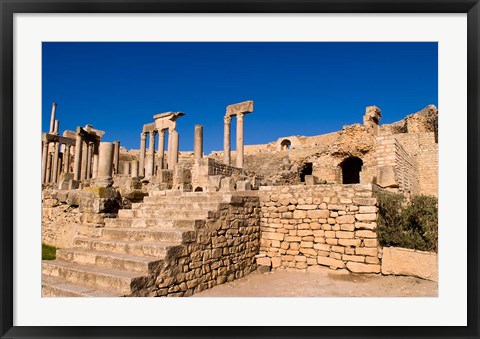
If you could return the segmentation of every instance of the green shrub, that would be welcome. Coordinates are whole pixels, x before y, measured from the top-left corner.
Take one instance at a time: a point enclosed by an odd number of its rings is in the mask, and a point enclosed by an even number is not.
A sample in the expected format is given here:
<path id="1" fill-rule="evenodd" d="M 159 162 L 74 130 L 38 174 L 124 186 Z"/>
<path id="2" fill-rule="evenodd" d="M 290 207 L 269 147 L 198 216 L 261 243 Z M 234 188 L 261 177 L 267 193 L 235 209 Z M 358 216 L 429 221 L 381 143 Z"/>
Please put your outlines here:
<path id="1" fill-rule="evenodd" d="M 426 251 L 432 251 L 437 252 L 438 236 L 438 214 L 437 199 L 432 196 L 419 195 L 412 198 L 410 202 L 407 202 L 403 195 L 385 192 L 377 192 L 377 198 L 379 210 L 377 224 L 377 232 L 381 246 L 393 246 L 402 247 Z"/>
<path id="2" fill-rule="evenodd" d="M 56 247 L 47 245 L 42 243 L 42 260 L 54 260 L 56 257 Z"/>

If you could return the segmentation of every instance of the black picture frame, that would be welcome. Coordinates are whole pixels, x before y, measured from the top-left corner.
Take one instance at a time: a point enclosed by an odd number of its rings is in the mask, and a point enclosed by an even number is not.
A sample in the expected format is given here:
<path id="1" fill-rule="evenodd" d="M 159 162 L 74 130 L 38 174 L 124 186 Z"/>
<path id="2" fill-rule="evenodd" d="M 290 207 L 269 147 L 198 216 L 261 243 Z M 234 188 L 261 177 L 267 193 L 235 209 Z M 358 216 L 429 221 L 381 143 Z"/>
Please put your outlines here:
<path id="1" fill-rule="evenodd" d="M 480 262 L 478 248 L 480 242 L 478 230 L 479 212 L 478 202 L 479 184 L 478 180 L 480 91 L 479 55 L 480 49 L 480 0 L 317 0 L 265 0 L 261 1 L 193 0 L 98 0 L 73 1 L 61 0 L 0 0 L 1 30 L 1 89 L 1 140 L 0 161 L 2 165 L 0 176 L 1 257 L 0 262 L 0 334 L 2 338 L 83 338 L 87 337 L 104 338 L 166 338 L 223 337 L 227 338 L 334 337 L 352 338 L 387 337 L 443 337 L 474 338 L 479 337 L 478 271 Z M 13 326 L 13 206 L 13 180 L 14 174 L 13 159 L 13 18 L 15 13 L 467 13 L 468 67 L 468 126 L 467 130 L 468 150 L 468 178 L 467 199 L 468 217 L 468 327 L 331 327 L 255 327 L 249 326 L 232 328 L 190 327 L 110 327 L 106 326 L 70 327 L 27 327 Z"/>

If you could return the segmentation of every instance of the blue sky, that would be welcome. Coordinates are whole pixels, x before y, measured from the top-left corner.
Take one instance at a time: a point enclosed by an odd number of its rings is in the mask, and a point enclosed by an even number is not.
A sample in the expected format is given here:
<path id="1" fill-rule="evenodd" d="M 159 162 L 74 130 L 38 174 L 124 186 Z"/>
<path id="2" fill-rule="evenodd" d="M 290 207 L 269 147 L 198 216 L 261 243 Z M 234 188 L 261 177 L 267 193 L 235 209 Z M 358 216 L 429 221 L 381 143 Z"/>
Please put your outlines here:
<path id="1" fill-rule="evenodd" d="M 382 123 L 394 122 L 431 104 L 438 104 L 438 64 L 437 43 L 300 43 L 296 42 L 276 43 L 107 43 L 70 43 L 44 42 L 42 48 L 42 132 L 48 132 L 52 102 L 57 102 L 57 118 L 60 122 L 60 131 L 90 124 L 105 131 L 104 141 L 120 140 L 122 147 L 138 149 L 142 125 L 153 121 L 153 115 L 169 111 L 181 111 L 187 114 L 176 122 L 180 138 L 180 150 L 193 150 L 194 125 L 204 125 L 204 152 L 223 149 L 223 117 L 227 105 L 247 100 L 255 100 L 255 111 L 245 117 L 245 144 L 259 144 L 273 141 L 282 136 L 299 135 L 317 135 L 339 130 L 346 124 L 361 123 L 366 106 L 377 105 L 382 109 Z M 232 149 L 235 149 L 235 119 L 232 123 Z"/>

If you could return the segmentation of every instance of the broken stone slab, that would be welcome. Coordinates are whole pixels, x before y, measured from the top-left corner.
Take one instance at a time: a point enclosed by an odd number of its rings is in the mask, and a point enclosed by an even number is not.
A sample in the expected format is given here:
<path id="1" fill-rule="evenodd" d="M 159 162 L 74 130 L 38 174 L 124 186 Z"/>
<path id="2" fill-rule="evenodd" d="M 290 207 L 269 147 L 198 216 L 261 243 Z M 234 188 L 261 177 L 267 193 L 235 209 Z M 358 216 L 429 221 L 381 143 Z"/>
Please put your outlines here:
<path id="1" fill-rule="evenodd" d="M 316 183 L 316 177 L 313 175 L 305 175 L 305 184 L 308 185 L 315 185 Z"/>
<path id="2" fill-rule="evenodd" d="M 395 247 L 384 247 L 383 250 L 381 272 L 385 275 L 402 275 L 419 277 L 420 278 L 434 281 L 438 281 L 438 259 L 436 253 L 420 251 L 410 249 Z"/>
<path id="3" fill-rule="evenodd" d="M 251 185 L 249 180 L 241 180 L 243 181 L 238 181 L 236 186 L 236 190 L 239 191 L 246 191 L 251 190 Z"/>
<path id="4" fill-rule="evenodd" d="M 235 183 L 232 177 L 226 177 L 221 179 L 220 191 L 234 191 L 235 189 Z"/>
<path id="5" fill-rule="evenodd" d="M 395 171 L 393 167 L 394 166 L 383 166 L 377 169 L 377 177 L 376 182 L 380 187 L 385 188 L 389 187 L 394 188 L 398 187 L 398 183 L 396 179 Z"/>
<path id="6" fill-rule="evenodd" d="M 207 187 L 210 186 L 212 186 L 216 188 L 215 192 L 216 191 L 218 191 L 218 190 L 221 186 L 221 181 L 223 177 L 222 175 L 209 175 L 208 178 Z"/>
<path id="7" fill-rule="evenodd" d="M 253 112 L 254 108 L 254 102 L 251 100 L 247 101 L 245 101 L 240 103 L 234 104 L 227 106 L 226 111 L 226 115 L 229 116 L 233 116 L 242 113 L 244 114 Z"/>

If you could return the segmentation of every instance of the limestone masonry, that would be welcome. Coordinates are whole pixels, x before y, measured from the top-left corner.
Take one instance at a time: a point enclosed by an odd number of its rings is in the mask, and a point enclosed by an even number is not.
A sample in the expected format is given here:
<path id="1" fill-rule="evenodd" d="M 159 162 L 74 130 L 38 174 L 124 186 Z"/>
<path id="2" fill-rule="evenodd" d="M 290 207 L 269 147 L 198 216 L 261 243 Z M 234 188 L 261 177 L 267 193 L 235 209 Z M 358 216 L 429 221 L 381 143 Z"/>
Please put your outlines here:
<path id="1" fill-rule="evenodd" d="M 437 280 L 436 256 L 391 248 L 381 248 L 376 231 L 378 212 L 375 191 L 386 190 L 410 196 L 421 194 L 438 196 L 438 109 L 431 105 L 393 124 L 381 125 L 382 110 L 375 106 L 367 107 L 361 124 L 344 126 L 340 131 L 316 136 L 287 136 L 263 145 L 247 145 L 244 139 L 245 115 L 256 114 L 253 100 L 227 106 L 224 116 L 224 149 L 205 156 L 203 149 L 204 126 L 196 125 L 192 129 L 194 144 L 191 152 L 179 152 L 180 137 L 176 127 L 185 112 L 166 112 L 153 115 L 153 121 L 139 126 L 139 150 L 127 150 L 117 141 L 110 143 L 101 141 L 105 132 L 88 125 L 60 134 L 56 103 L 52 104 L 50 130 L 42 135 L 42 243 L 57 246 L 56 260 L 42 262 L 42 296 L 187 296 L 246 275 L 255 270 L 287 269 L 304 270 L 310 267 L 323 266 L 355 273 L 402 274 Z M 236 119 L 236 150 L 231 151 L 231 119 Z M 429 262 L 423 266 L 416 258 L 424 258 Z"/>

